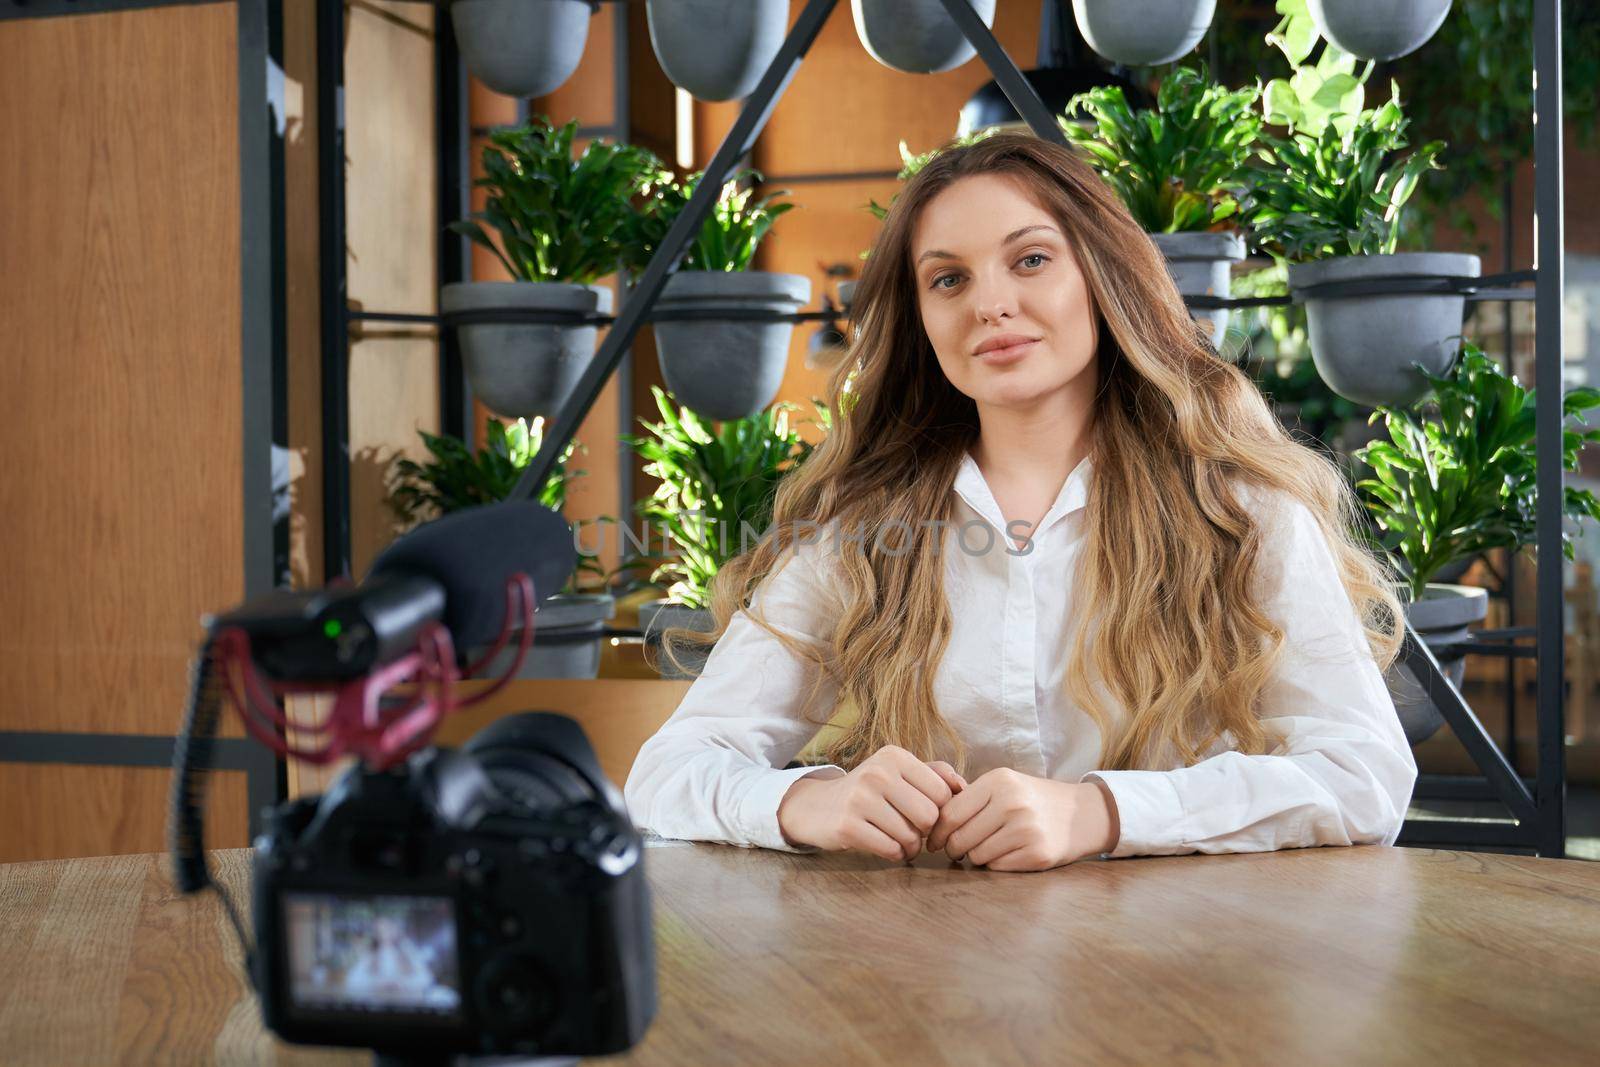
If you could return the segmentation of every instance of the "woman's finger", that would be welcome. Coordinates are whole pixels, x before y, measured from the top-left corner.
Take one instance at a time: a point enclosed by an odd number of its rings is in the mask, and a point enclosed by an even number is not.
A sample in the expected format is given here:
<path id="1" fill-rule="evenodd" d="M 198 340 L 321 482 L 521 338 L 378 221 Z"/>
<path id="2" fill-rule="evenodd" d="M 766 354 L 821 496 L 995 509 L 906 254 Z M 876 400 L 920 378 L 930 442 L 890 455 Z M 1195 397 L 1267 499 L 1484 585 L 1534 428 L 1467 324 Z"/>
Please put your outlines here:
<path id="1" fill-rule="evenodd" d="M 953 859 L 961 860 L 967 857 L 971 850 L 987 839 L 1004 825 L 1005 816 L 999 804 L 989 803 L 980 812 L 948 836 L 945 842 L 945 850 Z"/>
<path id="2" fill-rule="evenodd" d="M 1003 826 L 983 840 L 973 845 L 969 850 L 966 857 L 974 866 L 988 865 L 1002 857 L 1023 847 L 1027 843 L 1023 834 L 1009 826 Z"/>
<path id="3" fill-rule="evenodd" d="M 880 797 L 876 805 L 866 813 L 866 821 L 876 827 L 898 843 L 904 850 L 903 859 L 913 859 L 921 850 L 922 836 L 897 808 L 885 797 Z"/>

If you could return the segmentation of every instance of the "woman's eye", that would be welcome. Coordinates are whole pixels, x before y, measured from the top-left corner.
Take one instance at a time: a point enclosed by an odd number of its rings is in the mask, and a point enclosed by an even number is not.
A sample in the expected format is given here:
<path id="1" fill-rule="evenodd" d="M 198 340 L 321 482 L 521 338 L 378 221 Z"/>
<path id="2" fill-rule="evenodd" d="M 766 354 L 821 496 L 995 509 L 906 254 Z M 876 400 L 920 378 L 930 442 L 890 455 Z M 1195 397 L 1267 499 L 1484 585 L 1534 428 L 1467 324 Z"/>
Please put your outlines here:
<path id="1" fill-rule="evenodd" d="M 948 286 L 944 286 L 940 284 L 947 280 L 952 279 L 958 276 L 950 273 L 939 277 L 933 280 L 931 287 L 936 289 L 949 288 Z"/>
<path id="2" fill-rule="evenodd" d="M 1025 263 L 1029 260 L 1037 259 L 1042 261 L 1047 262 L 1049 257 L 1039 253 L 1034 253 L 1023 257 L 1019 262 Z M 1043 262 L 1038 265 L 1042 266 Z"/>

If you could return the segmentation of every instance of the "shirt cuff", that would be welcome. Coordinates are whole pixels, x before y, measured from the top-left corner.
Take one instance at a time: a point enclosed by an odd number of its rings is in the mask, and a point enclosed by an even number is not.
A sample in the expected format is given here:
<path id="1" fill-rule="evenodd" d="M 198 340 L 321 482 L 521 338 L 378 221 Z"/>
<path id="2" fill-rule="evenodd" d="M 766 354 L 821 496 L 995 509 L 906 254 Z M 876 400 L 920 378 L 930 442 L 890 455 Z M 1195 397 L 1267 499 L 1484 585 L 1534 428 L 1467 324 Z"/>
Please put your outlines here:
<path id="1" fill-rule="evenodd" d="M 1101 854 L 1102 858 L 1122 858 L 1139 855 L 1171 855 L 1194 851 L 1185 842 L 1186 813 L 1175 785 L 1167 772 L 1122 770 L 1118 771 L 1093 771 L 1081 776 L 1080 782 L 1100 781 L 1110 790 L 1117 806 L 1120 837 L 1113 851 Z"/>
<path id="2" fill-rule="evenodd" d="M 830 768 L 844 774 L 844 769 L 834 764 L 772 770 L 762 775 L 755 786 L 745 793 L 739 803 L 739 824 L 748 843 L 747 847 L 758 847 L 798 853 L 813 853 L 821 850 L 814 846 L 793 846 L 786 841 L 780 828 L 777 814 L 783 798 L 796 780 Z"/>

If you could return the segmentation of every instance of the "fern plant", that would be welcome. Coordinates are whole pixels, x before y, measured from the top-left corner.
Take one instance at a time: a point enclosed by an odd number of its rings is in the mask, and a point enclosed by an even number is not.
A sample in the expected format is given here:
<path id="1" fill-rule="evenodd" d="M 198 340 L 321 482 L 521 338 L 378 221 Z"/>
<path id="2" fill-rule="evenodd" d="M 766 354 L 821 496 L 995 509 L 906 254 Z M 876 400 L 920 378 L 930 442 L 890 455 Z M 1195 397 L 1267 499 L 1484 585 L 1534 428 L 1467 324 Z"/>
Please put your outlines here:
<path id="1" fill-rule="evenodd" d="M 1434 386 L 1431 398 L 1405 409 L 1379 407 L 1367 421 L 1385 420 L 1389 441 L 1376 441 L 1352 453 L 1372 467 L 1375 476 L 1356 483 L 1364 504 L 1384 532 L 1382 547 L 1401 560 L 1413 598 L 1420 598 L 1433 575 L 1450 563 L 1497 547 L 1518 548 L 1537 544 L 1536 513 L 1535 390 L 1526 390 L 1471 342 L 1464 342 L 1458 361 L 1447 376 L 1436 376 L 1418 367 Z M 1590 490 L 1564 486 L 1563 512 L 1573 520 L 1600 519 L 1600 503 Z M 1563 419 L 1575 417 L 1587 426 L 1584 413 L 1600 405 L 1600 391 L 1588 386 L 1570 389 L 1562 398 Z M 1600 439 L 1600 429 L 1576 430 L 1563 428 L 1563 469 L 1576 472 L 1580 448 Z M 1566 530 L 1562 530 L 1563 554 L 1570 561 L 1575 549 Z"/>
<path id="2" fill-rule="evenodd" d="M 1204 65 L 1197 69 L 1179 66 L 1162 79 L 1154 109 L 1131 110 L 1121 86 L 1100 87 L 1072 96 L 1058 121 L 1069 141 L 1085 152 L 1093 168 L 1112 186 L 1141 227 L 1151 233 L 1195 232 L 1231 228 L 1238 213 L 1243 173 L 1261 129 L 1261 117 L 1254 111 L 1262 93 L 1259 85 L 1232 91 L 1209 80 Z M 1073 120 L 1081 116 L 1092 119 L 1092 128 Z"/>
<path id="3" fill-rule="evenodd" d="M 492 132 L 481 157 L 485 175 L 473 183 L 488 190 L 485 209 L 446 227 L 492 251 L 513 277 L 521 281 L 591 284 L 616 271 L 628 252 L 615 237 L 630 228 L 640 209 L 636 203 L 662 168 L 658 157 L 644 148 L 595 139 L 574 160 L 572 152 L 578 124 L 574 119 L 558 129 L 542 117 L 524 126 Z M 499 243 L 488 235 L 492 228 Z"/>
<path id="4" fill-rule="evenodd" d="M 1294 129 L 1285 136 L 1264 134 L 1256 149 L 1261 163 L 1250 178 L 1246 215 L 1257 242 L 1266 251 L 1300 262 L 1338 255 L 1393 254 L 1399 239 L 1402 210 L 1426 170 L 1441 169 L 1436 161 L 1444 143 L 1430 141 L 1402 159 L 1398 154 L 1409 145 L 1397 84 L 1392 86 L 1392 98 L 1381 107 L 1363 112 L 1347 132 L 1331 121 L 1316 134 Z"/>
<path id="5" fill-rule="evenodd" d="M 778 217 L 796 206 L 792 203 L 773 203 L 789 191 L 780 190 L 755 200 L 755 185 L 761 181 L 761 173 L 745 167 L 725 182 L 709 216 L 704 222 L 679 264 L 679 270 L 735 272 L 747 270 L 761 242 L 766 238 Z M 686 207 L 705 172 L 697 172 L 681 180 L 670 170 L 658 166 L 641 185 L 644 206 L 625 225 L 624 255 L 627 268 L 636 276 L 642 273 L 665 238 L 670 227 Z M 745 189 L 740 186 L 746 179 L 752 184 Z"/>
<path id="6" fill-rule="evenodd" d="M 403 456 L 395 461 L 389 475 L 389 504 L 404 529 L 451 512 L 506 499 L 526 466 L 542 446 L 543 417 L 536 417 L 531 425 L 521 418 L 507 425 L 491 417 L 485 421 L 484 446 L 474 453 L 465 442 L 452 436 L 417 431 L 431 458 L 422 464 Z M 565 508 L 567 488 L 573 479 L 588 474 L 585 470 L 568 470 L 567 465 L 576 449 L 588 450 L 573 439 L 561 453 L 554 470 L 536 500 L 558 513 Z M 597 578 L 602 588 L 611 576 L 598 561 L 598 554 L 580 551 L 576 573 L 563 592 L 578 592 L 577 576 L 586 574 Z M 606 515 L 599 522 L 615 521 Z"/>
<path id="7" fill-rule="evenodd" d="M 658 424 L 640 420 L 651 434 L 647 437 L 625 435 L 622 439 L 647 461 L 644 470 L 662 481 L 655 493 L 635 507 L 641 517 L 655 522 L 676 553 L 661 561 L 650 576 L 652 583 L 669 582 L 668 598 L 689 607 L 707 608 L 711 583 L 722 565 L 748 547 L 750 538 L 762 536 L 770 525 L 778 482 L 807 458 L 814 449 L 790 424 L 789 413 L 798 406 L 784 400 L 753 416 L 713 425 L 688 408 L 677 405 L 660 387 L 651 386 L 662 420 Z M 823 413 L 822 426 L 831 426 L 831 419 Z M 821 415 L 827 408 L 814 400 Z"/>

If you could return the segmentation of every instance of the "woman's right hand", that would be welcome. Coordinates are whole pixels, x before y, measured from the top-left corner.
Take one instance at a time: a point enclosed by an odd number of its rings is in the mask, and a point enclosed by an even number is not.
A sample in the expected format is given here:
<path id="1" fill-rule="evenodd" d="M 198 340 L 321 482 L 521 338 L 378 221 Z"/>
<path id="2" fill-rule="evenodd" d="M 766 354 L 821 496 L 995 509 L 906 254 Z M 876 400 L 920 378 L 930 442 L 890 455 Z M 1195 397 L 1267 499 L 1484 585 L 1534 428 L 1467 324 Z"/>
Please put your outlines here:
<path id="1" fill-rule="evenodd" d="M 919 853 L 943 806 L 967 784 L 946 761 L 924 762 L 903 748 L 890 745 L 879 749 L 848 773 L 827 778 L 807 776 L 793 782 L 777 810 L 780 830 L 791 844 L 814 846 L 828 851 L 859 850 L 893 861 L 911 860 Z"/>

